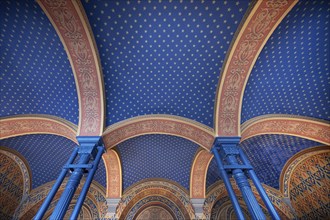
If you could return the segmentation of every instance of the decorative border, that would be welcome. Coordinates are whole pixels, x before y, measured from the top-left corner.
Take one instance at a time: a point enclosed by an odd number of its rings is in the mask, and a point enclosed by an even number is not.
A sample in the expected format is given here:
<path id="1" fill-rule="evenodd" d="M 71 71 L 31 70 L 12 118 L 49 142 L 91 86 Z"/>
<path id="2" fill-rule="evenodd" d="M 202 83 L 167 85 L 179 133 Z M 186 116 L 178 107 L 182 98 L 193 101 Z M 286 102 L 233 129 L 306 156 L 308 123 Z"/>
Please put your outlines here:
<path id="1" fill-rule="evenodd" d="M 177 136 L 185 138 L 194 142 L 198 144 L 205 149 L 208 150 L 211 148 L 214 140 L 214 133 L 212 129 L 201 124 L 197 122 L 187 119 L 181 117 L 169 115 L 150 115 L 146 116 L 140 116 L 125 120 L 110 126 L 106 130 L 103 135 L 103 139 L 106 147 L 111 148 L 124 141 L 133 137 L 149 134 L 165 134 Z"/>
<path id="2" fill-rule="evenodd" d="M 53 134 L 65 137 L 71 140 L 76 143 L 77 143 L 76 137 L 76 133 L 77 127 L 72 123 L 60 118 L 52 116 L 44 115 L 26 115 L 22 116 L 5 117 L 0 119 L 0 139 L 3 139 L 18 136 L 30 134 Z"/>
<path id="3" fill-rule="evenodd" d="M 293 213 L 291 209 L 283 200 L 283 196 L 281 192 L 269 186 L 262 184 L 262 185 L 271 201 L 280 215 L 281 219 L 295 219 L 295 213 Z M 206 200 L 205 200 L 203 208 L 206 219 L 210 219 L 211 210 L 214 205 L 221 197 L 228 196 L 227 191 L 223 182 L 219 181 L 209 187 Z M 266 209 L 263 202 L 256 189 L 252 182 L 253 181 L 249 181 L 253 192 L 259 204 L 265 209 Z M 238 188 L 233 179 L 231 179 L 231 184 L 236 195 L 241 196 L 240 190 Z"/>
<path id="4" fill-rule="evenodd" d="M 80 1 L 74 0 L 70 1 L 66 0 L 39 0 L 37 1 L 53 25 L 63 44 L 68 56 L 76 82 L 79 102 L 79 123 L 77 136 L 101 136 L 104 128 L 104 88 L 102 74 L 102 70 L 100 64 L 100 60 L 94 38 L 86 15 Z"/>
<path id="5" fill-rule="evenodd" d="M 126 190 L 119 203 L 117 209 L 116 213 L 116 217 L 121 219 L 126 216 L 130 209 L 141 199 L 149 195 L 158 195 L 163 196 L 175 202 L 175 204 L 179 204 L 180 209 L 186 218 L 191 219 L 195 219 L 195 215 L 194 210 L 187 192 L 174 182 L 163 179 L 146 179 L 133 185 Z"/>
<path id="6" fill-rule="evenodd" d="M 242 126 L 242 136 L 241 141 L 243 141 L 254 136 L 265 134 L 284 134 L 296 136 L 311 140 L 328 145 L 330 145 L 330 123 L 328 122 L 306 117 L 285 115 L 277 115 L 273 114 L 271 115 L 261 116 L 252 119 L 246 122 Z"/>
<path id="7" fill-rule="evenodd" d="M 201 198 L 205 198 L 206 184 L 207 173 L 209 165 L 214 155 L 205 150 L 200 150 L 195 156 L 191 170 L 190 181 L 190 198 L 192 199 Z"/>
<path id="8" fill-rule="evenodd" d="M 319 146 L 317 147 L 309 148 L 301 151 L 296 154 L 289 159 L 284 166 L 280 175 L 280 191 L 284 196 L 289 198 L 290 196 L 290 190 L 289 192 L 290 184 L 290 179 L 297 165 L 302 161 L 309 157 L 319 154 L 323 153 L 330 152 L 330 146 Z"/>
<path id="9" fill-rule="evenodd" d="M 256 1 L 252 9 L 238 33 L 228 56 L 221 74 L 221 80 L 219 81 L 215 106 L 215 131 L 217 136 L 240 136 L 240 122 L 242 101 L 246 84 L 254 64 L 263 47 L 275 29 L 297 2 L 297 0 L 284 0 L 280 1 L 272 0 L 265 0 L 263 1 Z"/>
<path id="10" fill-rule="evenodd" d="M 106 173 L 107 186 L 106 191 L 106 197 L 109 198 L 121 198 L 122 194 L 122 170 L 120 158 L 117 152 L 111 149 L 104 153 L 102 157 L 105 165 Z"/>

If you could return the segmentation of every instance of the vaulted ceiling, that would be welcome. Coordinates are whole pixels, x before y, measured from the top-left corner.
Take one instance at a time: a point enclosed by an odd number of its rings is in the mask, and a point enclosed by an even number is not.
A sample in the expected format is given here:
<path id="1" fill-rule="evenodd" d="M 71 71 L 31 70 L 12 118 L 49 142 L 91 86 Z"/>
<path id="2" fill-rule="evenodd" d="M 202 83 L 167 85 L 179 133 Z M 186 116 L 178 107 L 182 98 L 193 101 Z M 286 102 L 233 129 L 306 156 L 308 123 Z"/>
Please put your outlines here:
<path id="1" fill-rule="evenodd" d="M 301 150 L 330 143 L 329 128 L 330 112 L 329 29 L 329 1 L 307 0 L 279 5 L 265 5 L 247 0 L 227 1 L 174 1 L 170 0 L 150 1 L 82 1 L 81 4 L 74 1 L 73 8 L 60 15 L 56 14 L 58 8 L 69 7 L 45 1 L 17 1 L 0 1 L 1 93 L 1 117 L 2 123 L 0 146 L 10 148 L 20 153 L 27 161 L 32 173 L 32 188 L 37 187 L 55 179 L 76 144 L 75 135 L 104 135 L 106 147 L 112 148 L 119 157 L 122 168 L 122 190 L 145 178 L 166 178 L 177 182 L 189 191 L 193 165 L 199 152 L 209 150 L 215 136 L 242 136 L 241 146 L 246 152 L 262 182 L 278 189 L 281 170 L 288 159 Z M 215 163 L 210 156 L 205 156 L 205 161 L 211 162 L 207 169 L 206 188 L 219 180 Z M 101 164 L 94 179 L 106 188 L 106 160 Z M 245 43 L 249 41 L 249 31 L 260 38 L 257 44 L 244 49 Z M 267 18 L 256 12 L 258 7 L 277 8 Z M 49 119 L 49 124 L 56 122 L 60 126 L 53 129 L 44 123 Z M 85 22 L 82 26 L 76 25 L 78 17 Z M 33 118 L 40 121 L 30 123 L 23 120 Z M 69 14 L 70 10 L 78 11 L 78 14 Z M 253 22 L 261 22 L 258 26 L 253 26 Z M 243 65 L 238 71 L 235 65 Z"/>

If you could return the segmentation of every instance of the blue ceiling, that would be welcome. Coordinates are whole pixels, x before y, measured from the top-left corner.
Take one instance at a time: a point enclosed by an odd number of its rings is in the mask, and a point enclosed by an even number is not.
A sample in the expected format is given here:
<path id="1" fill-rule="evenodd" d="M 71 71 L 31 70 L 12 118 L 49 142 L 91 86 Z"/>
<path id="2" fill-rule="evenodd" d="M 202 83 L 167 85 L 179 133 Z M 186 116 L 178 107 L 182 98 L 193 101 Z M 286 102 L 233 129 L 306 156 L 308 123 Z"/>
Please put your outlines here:
<path id="1" fill-rule="evenodd" d="M 96 39 L 102 63 L 106 93 L 107 109 L 107 125 L 135 116 L 149 114 L 171 114 L 186 117 L 212 127 L 213 123 L 214 100 L 221 67 L 234 34 L 248 6 L 249 1 L 177 1 L 168 0 L 164 1 L 82 1 Z"/>
<path id="2" fill-rule="evenodd" d="M 35 188 L 48 182 L 56 179 L 61 171 L 62 168 L 69 158 L 76 144 L 70 140 L 66 138 L 60 136 L 44 134 L 41 135 L 36 134 L 32 135 L 27 135 L 21 136 L 0 140 L 0 146 L 2 146 L 13 149 L 19 152 L 27 161 L 31 169 L 32 175 L 32 188 Z M 99 168 L 93 178 L 104 186 L 105 186 L 105 170 L 103 162 L 99 164 Z"/>
<path id="3" fill-rule="evenodd" d="M 325 1 L 315 0 L 313 1 L 300 1 L 280 24 L 263 49 L 255 65 L 248 81 L 244 95 L 242 113 L 242 123 L 249 119 L 260 115 L 269 114 L 289 114 L 298 115 L 330 120 L 330 79 L 329 62 L 330 54 L 329 49 L 330 1 Z"/>
<path id="4" fill-rule="evenodd" d="M 177 182 L 187 189 L 189 189 L 190 171 L 193 160 L 198 147 L 198 145 L 188 140 L 178 137 L 166 135 L 145 135 L 130 139 L 118 145 L 118 149 L 122 163 L 123 186 L 123 190 L 135 183 L 146 178 L 165 178 Z"/>
<path id="5" fill-rule="evenodd" d="M 5 116 L 21 114 L 48 114 L 57 116 L 68 120 L 76 124 L 78 123 L 78 101 L 75 83 L 71 67 L 64 49 L 58 35 L 45 14 L 36 2 L 28 0 L 22 1 L 0 1 L 0 46 L 1 50 L 0 63 L 1 96 L 0 103 L 1 109 L 0 116 Z"/>
<path id="6" fill-rule="evenodd" d="M 287 160 L 295 154 L 304 149 L 317 146 L 323 145 L 317 142 L 293 136 L 283 135 L 260 135 L 248 139 L 242 142 L 240 146 L 244 151 L 249 159 L 257 175 L 261 182 L 275 188 L 279 189 L 279 180 L 280 174 Z M 210 163 L 209 169 L 207 175 L 207 187 L 208 187 L 220 179 L 218 172 L 216 163 L 214 159 Z"/>

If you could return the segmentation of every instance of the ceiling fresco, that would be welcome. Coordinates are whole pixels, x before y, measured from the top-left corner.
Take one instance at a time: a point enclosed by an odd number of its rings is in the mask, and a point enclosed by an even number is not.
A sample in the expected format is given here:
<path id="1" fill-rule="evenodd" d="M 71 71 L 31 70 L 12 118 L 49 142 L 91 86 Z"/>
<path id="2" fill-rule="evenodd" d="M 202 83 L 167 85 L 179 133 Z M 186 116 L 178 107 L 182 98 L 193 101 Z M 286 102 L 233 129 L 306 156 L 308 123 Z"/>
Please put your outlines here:
<path id="1" fill-rule="evenodd" d="M 214 98 L 222 64 L 234 34 L 248 6 L 249 1 L 129 1 L 82 1 L 93 31 L 99 51 L 103 69 L 107 107 L 107 115 L 106 124 L 110 125 L 116 122 L 136 116 L 148 114 L 170 114 L 184 117 L 195 120 L 208 126 L 213 127 Z"/>
<path id="2" fill-rule="evenodd" d="M 0 66 L 1 71 L 0 75 L 1 83 L 1 107 L 0 116 L 5 116 L 23 114 L 47 114 L 57 116 L 78 124 L 78 101 L 75 83 L 70 64 L 61 41 L 52 25 L 40 7 L 35 1 L 1 1 L 0 4 L 1 11 L 0 16 L 1 21 L 0 26 L 0 45 L 1 49 Z"/>
<path id="3" fill-rule="evenodd" d="M 189 188 L 189 180 L 191 167 L 198 145 L 188 140 L 178 137 L 167 135 L 146 135 L 142 136 L 136 137 L 123 142 L 118 145 L 118 151 L 120 155 L 122 163 L 123 189 L 124 190 L 131 185 L 141 180 L 148 178 L 165 178 L 177 182 L 188 190 Z"/>
<path id="4" fill-rule="evenodd" d="M 267 114 L 285 114 L 307 116 L 326 120 L 330 121 L 330 88 L 329 84 L 330 80 L 329 61 L 329 24 L 330 16 L 329 11 L 330 5 L 330 1 L 300 1 L 284 19 L 267 42 L 256 63 L 249 78 L 244 95 L 241 122 L 243 122 L 254 117 Z"/>
<path id="5" fill-rule="evenodd" d="M 98 0 L 64 1 L 58 6 L 56 1 L 5 0 L 0 2 L 0 115 L 0 146 L 15 150 L 23 156 L 31 172 L 32 190 L 55 180 L 77 144 L 76 136 L 95 136 L 102 135 L 108 155 L 101 161 L 94 177 L 104 192 L 115 201 L 145 180 L 175 183 L 193 197 L 205 199 L 209 188 L 219 180 L 218 168 L 209 151 L 215 137 L 225 134 L 226 123 L 222 119 L 234 118 L 230 137 L 242 135 L 240 146 L 246 153 L 261 181 L 277 193 L 280 184 L 280 175 L 285 163 L 297 153 L 310 148 L 330 143 L 330 96 L 329 41 L 330 2 L 325 0 L 276 1 L 222 0 L 150 0 L 140 1 Z M 256 32 L 253 19 L 261 14 L 262 6 L 271 4 L 279 12 L 265 29 L 264 41 L 258 41 L 259 46 L 248 60 L 251 69 L 238 73 L 226 66 L 243 56 L 249 56 L 240 50 L 248 32 Z M 238 83 L 242 90 L 230 90 Z M 114 173 L 113 183 L 107 174 Z M 115 192 L 107 187 L 114 183 Z M 110 158 L 118 160 L 111 165 Z M 222 101 L 229 97 L 229 103 Z"/>

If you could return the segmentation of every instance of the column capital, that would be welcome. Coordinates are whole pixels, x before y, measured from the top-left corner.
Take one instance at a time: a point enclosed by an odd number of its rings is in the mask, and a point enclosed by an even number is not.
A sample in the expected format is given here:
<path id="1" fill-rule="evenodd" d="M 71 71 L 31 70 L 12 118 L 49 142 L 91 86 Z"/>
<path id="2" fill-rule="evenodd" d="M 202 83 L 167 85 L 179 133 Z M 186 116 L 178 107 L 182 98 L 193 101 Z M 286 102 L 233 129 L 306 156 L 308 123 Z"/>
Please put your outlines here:
<path id="1" fill-rule="evenodd" d="M 214 143 L 213 147 L 214 147 L 221 152 L 219 153 L 224 157 L 226 157 L 228 155 L 237 155 L 239 154 L 239 150 L 238 145 L 240 141 L 241 138 L 239 137 L 216 137 L 214 141 Z"/>
<path id="2" fill-rule="evenodd" d="M 99 146 L 103 145 L 103 140 L 101 136 L 77 136 L 76 138 L 78 141 L 80 146 L 79 149 L 79 154 L 91 154 L 93 158 L 95 158 L 97 151 L 97 146 Z"/>

